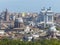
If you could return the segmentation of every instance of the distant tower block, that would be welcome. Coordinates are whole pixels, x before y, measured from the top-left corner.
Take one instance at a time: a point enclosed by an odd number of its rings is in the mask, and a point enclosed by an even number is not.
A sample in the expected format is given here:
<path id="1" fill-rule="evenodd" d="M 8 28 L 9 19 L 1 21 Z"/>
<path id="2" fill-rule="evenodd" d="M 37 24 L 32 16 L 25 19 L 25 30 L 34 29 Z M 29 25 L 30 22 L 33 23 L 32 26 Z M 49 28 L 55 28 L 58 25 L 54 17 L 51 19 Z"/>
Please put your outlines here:
<path id="1" fill-rule="evenodd" d="M 9 17 L 8 10 L 7 8 L 5 11 L 5 21 L 9 21 Z"/>

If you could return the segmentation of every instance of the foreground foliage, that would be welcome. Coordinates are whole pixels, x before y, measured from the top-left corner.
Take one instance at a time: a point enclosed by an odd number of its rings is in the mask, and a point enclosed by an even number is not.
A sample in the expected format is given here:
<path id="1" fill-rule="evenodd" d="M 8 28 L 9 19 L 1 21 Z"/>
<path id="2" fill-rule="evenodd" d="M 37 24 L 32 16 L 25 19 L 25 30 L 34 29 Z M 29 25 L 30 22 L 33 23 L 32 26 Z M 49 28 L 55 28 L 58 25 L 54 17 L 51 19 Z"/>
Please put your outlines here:
<path id="1" fill-rule="evenodd" d="M 5 39 L 1 39 L 0 41 L 0 45 L 60 45 L 60 40 L 53 39 L 47 40 L 46 39 L 37 41 L 32 41 L 34 42 L 30 41 L 32 42 L 24 41 L 17 40 Z"/>

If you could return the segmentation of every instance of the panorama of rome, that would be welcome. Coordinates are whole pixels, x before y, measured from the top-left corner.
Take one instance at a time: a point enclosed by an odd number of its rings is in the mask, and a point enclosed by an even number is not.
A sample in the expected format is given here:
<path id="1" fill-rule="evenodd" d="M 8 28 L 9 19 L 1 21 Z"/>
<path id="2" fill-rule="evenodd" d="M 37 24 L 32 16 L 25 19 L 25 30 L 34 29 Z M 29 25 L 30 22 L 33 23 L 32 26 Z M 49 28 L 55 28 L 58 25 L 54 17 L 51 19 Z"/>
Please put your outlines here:
<path id="1" fill-rule="evenodd" d="M 53 11 L 52 10 L 50 6 L 48 9 L 47 9 L 43 7 L 40 12 L 41 13 L 34 12 L 30 13 L 32 12 L 21 12 L 23 13 L 13 12 L 13 13 L 8 11 L 8 9 L 5 9 L 5 11 L 0 12 L 0 39 L 5 38 L 3 37 L 7 37 L 9 39 L 20 39 L 22 41 L 32 41 L 33 38 L 33 40 L 46 39 L 53 39 L 51 38 L 56 39 L 60 39 L 60 13 L 56 13 Z"/>

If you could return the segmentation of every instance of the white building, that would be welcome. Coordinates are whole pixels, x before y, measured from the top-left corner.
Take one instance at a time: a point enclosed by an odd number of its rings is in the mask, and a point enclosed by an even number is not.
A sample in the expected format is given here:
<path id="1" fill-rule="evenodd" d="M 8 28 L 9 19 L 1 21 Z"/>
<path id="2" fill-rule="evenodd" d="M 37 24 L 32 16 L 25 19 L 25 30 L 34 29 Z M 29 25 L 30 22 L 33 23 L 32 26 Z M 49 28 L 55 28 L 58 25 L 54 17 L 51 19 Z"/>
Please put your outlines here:
<path id="1" fill-rule="evenodd" d="M 56 26 L 52 25 L 51 25 L 50 29 L 49 27 L 48 33 L 50 33 L 50 38 L 57 38 L 58 35 L 60 38 L 60 31 L 56 30 Z"/>
<path id="2" fill-rule="evenodd" d="M 0 30 L 0 36 L 3 36 L 5 34 L 4 30 Z"/>
<path id="3" fill-rule="evenodd" d="M 30 27 L 28 26 L 26 26 L 26 30 L 25 28 L 24 32 L 29 33 L 30 31 Z"/>
<path id="4" fill-rule="evenodd" d="M 46 27 L 52 25 L 54 20 L 53 18 L 54 14 L 51 10 L 51 7 L 48 7 L 50 8 L 46 10 L 45 8 L 42 9 L 40 13 L 40 24 L 42 24 L 45 29 Z"/>

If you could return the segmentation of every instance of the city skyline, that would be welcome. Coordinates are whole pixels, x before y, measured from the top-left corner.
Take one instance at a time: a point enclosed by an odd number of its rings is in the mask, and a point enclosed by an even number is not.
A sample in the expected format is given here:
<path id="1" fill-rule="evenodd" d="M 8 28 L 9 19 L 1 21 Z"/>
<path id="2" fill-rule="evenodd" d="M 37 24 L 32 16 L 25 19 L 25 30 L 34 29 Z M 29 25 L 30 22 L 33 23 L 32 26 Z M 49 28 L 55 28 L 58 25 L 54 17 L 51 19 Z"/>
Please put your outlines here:
<path id="1" fill-rule="evenodd" d="M 52 7 L 52 10 L 55 12 L 60 12 L 60 5 L 59 7 L 60 1 L 58 0 L 0 0 L 0 11 L 2 11 L 6 9 L 6 7 L 9 11 L 16 12 L 40 12 L 41 8 L 46 7 L 47 8 Z"/>

